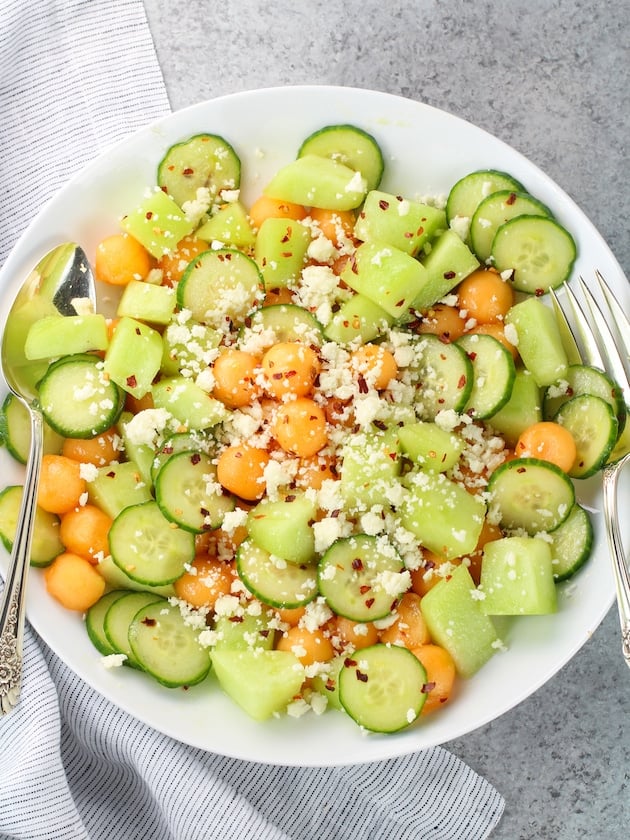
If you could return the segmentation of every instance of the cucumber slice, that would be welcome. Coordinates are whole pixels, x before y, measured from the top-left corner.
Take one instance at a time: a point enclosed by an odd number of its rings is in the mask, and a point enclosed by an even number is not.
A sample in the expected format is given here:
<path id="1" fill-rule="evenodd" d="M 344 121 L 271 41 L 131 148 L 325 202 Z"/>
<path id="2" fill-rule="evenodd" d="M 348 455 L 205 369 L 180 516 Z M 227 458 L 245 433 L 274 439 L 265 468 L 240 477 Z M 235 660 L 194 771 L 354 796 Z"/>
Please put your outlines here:
<path id="1" fill-rule="evenodd" d="M 197 430 L 187 432 L 177 433 L 168 437 L 155 453 L 151 467 L 151 475 L 152 483 L 155 484 L 159 472 L 161 468 L 168 460 L 172 456 L 182 452 L 200 452 L 208 455 L 212 450 L 215 442 L 202 432 Z"/>
<path id="2" fill-rule="evenodd" d="M 110 607 L 114 602 L 128 593 L 128 590 L 113 590 L 104 595 L 86 612 L 85 623 L 87 633 L 90 640 L 95 647 L 102 655 L 107 656 L 114 654 L 117 652 L 112 646 L 105 633 L 104 626 L 104 622 L 106 614 Z"/>
<path id="3" fill-rule="evenodd" d="M 323 342 L 323 327 L 312 314 L 302 307 L 294 304 L 274 304 L 269 306 L 257 309 L 246 322 L 245 327 L 241 330 L 240 343 L 245 343 L 253 336 L 269 330 L 273 333 L 273 343 L 291 342 L 296 341 L 311 345 L 320 346 Z"/>
<path id="4" fill-rule="evenodd" d="M 126 592 L 121 597 L 114 599 L 105 614 L 103 621 L 103 631 L 106 639 L 114 653 L 124 654 L 126 658 L 123 663 L 128 666 L 140 669 L 140 664 L 133 652 L 129 640 L 129 628 L 132 621 L 137 612 L 150 604 L 156 603 L 160 606 L 169 604 L 165 599 L 154 594 L 146 592 Z"/>
<path id="5" fill-rule="evenodd" d="M 319 589 L 329 605 L 337 614 L 355 621 L 365 622 L 380 619 L 390 614 L 397 595 L 401 594 L 395 585 L 393 591 L 390 584 L 397 583 L 396 579 L 403 568 L 403 561 L 393 547 L 382 539 L 364 534 L 359 534 L 339 539 L 325 552 L 320 561 L 318 572 Z"/>
<path id="6" fill-rule="evenodd" d="M 158 166 L 157 184 L 170 195 L 180 207 L 186 202 L 196 200 L 198 188 L 209 188 L 211 201 L 215 199 L 223 189 L 234 190 L 239 188 L 241 168 L 240 160 L 230 143 L 218 135 L 203 133 L 171 146 Z"/>
<path id="7" fill-rule="evenodd" d="M 585 478 L 597 472 L 607 461 L 614 447 L 618 437 L 618 423 L 612 407 L 608 401 L 589 394 L 581 394 L 564 403 L 555 415 L 555 421 L 565 427 L 571 434 L 577 446 L 577 457 L 569 474 L 574 478 Z"/>
<path id="8" fill-rule="evenodd" d="M 449 223 L 456 217 L 472 218 L 481 201 L 493 193 L 503 190 L 526 192 L 521 183 L 507 173 L 490 169 L 474 171 L 458 180 L 451 189 L 446 203 L 446 218 Z"/>
<path id="9" fill-rule="evenodd" d="M 209 456 L 197 451 L 184 451 L 171 455 L 158 472 L 155 486 L 156 500 L 164 516 L 169 520 L 185 530 L 195 533 L 202 533 L 220 527 L 225 514 L 235 508 L 235 502 L 232 496 L 222 493 L 216 479 L 216 466 Z"/>
<path id="10" fill-rule="evenodd" d="M 65 550 L 59 536 L 60 519 L 55 515 L 36 506 L 30 561 L 31 566 L 44 567 L 50 564 L 58 555 Z M 11 553 L 17 530 L 17 526 L 24 488 L 20 485 L 10 485 L 0 492 L 0 539 L 7 551 Z"/>
<path id="11" fill-rule="evenodd" d="M 92 438 L 114 425 L 121 413 L 124 403 L 123 395 L 116 383 L 104 375 L 103 364 L 97 357 L 88 355 L 68 356 L 50 366 L 39 386 L 39 398 L 42 411 L 47 422 L 57 433 L 66 437 L 85 439 Z"/>
<path id="12" fill-rule="evenodd" d="M 8 393 L 0 409 L 0 443 L 5 445 L 9 454 L 20 463 L 25 464 L 27 460 L 31 443 L 31 435 L 30 420 L 27 408 L 13 393 Z M 43 433 L 44 437 L 43 446 L 43 453 L 60 454 L 63 443 L 63 437 L 53 430 L 48 424 L 44 421 Z"/>
<path id="13" fill-rule="evenodd" d="M 316 567 L 306 565 L 299 565 L 285 561 L 258 546 L 250 539 L 246 539 L 239 547 L 236 559 L 238 575 L 249 591 L 264 603 L 279 608 L 294 608 L 303 606 L 314 599 L 318 592 Z"/>
<path id="14" fill-rule="evenodd" d="M 551 217 L 551 211 L 544 204 L 528 194 L 521 192 L 509 190 L 501 190 L 488 196 L 480 203 L 472 217 L 470 228 L 470 239 L 473 250 L 479 259 L 484 262 L 491 256 L 494 237 L 499 227 L 509 220 L 521 215 L 537 215 Z"/>
<path id="15" fill-rule="evenodd" d="M 134 580 L 151 585 L 162 585 L 171 583 L 181 576 L 185 570 L 185 565 L 193 561 L 195 554 L 195 539 L 193 534 L 174 526 L 162 513 L 157 503 L 153 501 L 143 503 L 124 508 L 113 521 L 109 534 L 111 554 L 114 561 L 126 574 Z"/>
<path id="16" fill-rule="evenodd" d="M 230 322 L 242 322 L 262 299 L 263 291 L 262 277 L 254 260 L 239 251 L 232 249 L 207 250 L 190 262 L 178 286 L 177 293 L 177 301 L 180 307 L 190 311 L 194 320 L 220 329 Z"/>
<path id="17" fill-rule="evenodd" d="M 153 676 L 162 685 L 170 688 L 199 684 L 207 675 L 211 666 L 210 653 L 199 644 L 197 631 L 185 622 L 179 607 L 166 602 L 149 604 L 137 611 L 129 625 L 128 632 L 129 645 L 133 655 L 142 669 Z"/>
<path id="18" fill-rule="evenodd" d="M 427 696 L 427 676 L 424 668 L 416 656 L 404 647 L 377 644 L 361 650 L 345 660 L 339 675 L 339 695 L 342 706 L 354 721 L 365 729 L 376 732 L 389 733 L 404 729 L 418 718 Z"/>
<path id="19" fill-rule="evenodd" d="M 522 458 L 505 462 L 491 474 L 488 487 L 492 506 L 496 506 L 500 515 L 500 525 L 506 529 L 522 529 L 533 536 L 542 531 L 552 531 L 563 523 L 569 514 L 575 502 L 575 492 L 571 480 L 560 468 L 548 462 L 532 458 Z"/>
<path id="20" fill-rule="evenodd" d="M 373 136 L 362 129 L 352 125 L 341 124 L 323 127 L 310 135 L 304 140 L 297 154 L 298 158 L 308 155 L 330 158 L 339 162 L 353 170 L 360 172 L 367 184 L 367 190 L 373 190 L 377 188 L 381 180 L 384 169 L 384 163 L 381 149 Z"/>
<path id="21" fill-rule="evenodd" d="M 543 412 L 545 419 L 553 420 L 561 406 L 571 398 L 583 394 L 590 394 L 602 398 L 611 405 L 616 415 L 619 427 L 619 436 L 623 431 L 626 423 L 627 411 L 621 387 L 609 375 L 598 369 L 587 365 L 577 364 L 570 365 L 563 378 L 567 384 L 563 394 L 558 394 L 558 387 L 550 387 L 546 389 L 543 401 Z"/>
<path id="22" fill-rule="evenodd" d="M 499 227 L 493 240 L 491 254 L 494 267 L 500 272 L 512 270 L 511 285 L 518 291 L 526 293 L 540 295 L 560 285 L 568 278 L 577 255 L 576 245 L 570 233 L 553 219 L 532 215 L 522 215 L 512 219 Z"/>
<path id="23" fill-rule="evenodd" d="M 474 377 L 472 364 L 463 348 L 454 343 L 443 343 L 439 337 L 427 333 L 414 341 L 415 358 L 410 370 L 416 385 L 416 410 L 424 420 L 434 420 L 440 411 L 452 410 L 462 412 L 468 402 L 473 386 Z"/>
<path id="24" fill-rule="evenodd" d="M 464 410 L 476 419 L 485 419 L 491 417 L 509 401 L 513 388 L 516 372 L 512 354 L 497 340 L 489 335 L 479 334 L 467 334 L 458 339 L 457 344 L 464 349 L 472 363 L 473 373 L 473 384 L 468 401 Z"/>
<path id="25" fill-rule="evenodd" d="M 579 505 L 575 504 L 566 520 L 549 535 L 551 539 L 550 545 L 552 556 L 552 564 L 554 577 L 557 582 L 566 580 L 573 576 L 586 562 L 590 556 L 592 549 L 594 537 L 592 522 L 586 510 Z"/>

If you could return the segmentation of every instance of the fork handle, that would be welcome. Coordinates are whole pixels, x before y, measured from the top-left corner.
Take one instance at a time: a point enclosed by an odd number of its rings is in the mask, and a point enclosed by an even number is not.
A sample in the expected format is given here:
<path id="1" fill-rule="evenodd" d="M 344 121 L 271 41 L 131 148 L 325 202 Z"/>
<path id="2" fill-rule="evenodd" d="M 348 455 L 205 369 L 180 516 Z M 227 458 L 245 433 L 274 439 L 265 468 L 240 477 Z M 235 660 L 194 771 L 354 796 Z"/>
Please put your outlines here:
<path id="1" fill-rule="evenodd" d="M 27 465 L 22 499 L 10 561 L 0 605 L 0 715 L 9 713 L 17 704 L 20 694 L 22 674 L 22 654 L 25 612 L 26 583 L 29 566 L 43 446 L 43 418 L 40 411 L 29 406 L 31 418 L 31 445 Z"/>
<path id="2" fill-rule="evenodd" d="M 626 560 L 619 524 L 617 504 L 617 480 L 622 467 L 630 457 L 629 452 L 621 461 L 606 466 L 603 471 L 603 503 L 606 531 L 613 564 L 613 572 L 617 594 L 617 602 L 621 626 L 622 646 L 622 652 L 626 663 L 630 668 L 630 574 Z"/>

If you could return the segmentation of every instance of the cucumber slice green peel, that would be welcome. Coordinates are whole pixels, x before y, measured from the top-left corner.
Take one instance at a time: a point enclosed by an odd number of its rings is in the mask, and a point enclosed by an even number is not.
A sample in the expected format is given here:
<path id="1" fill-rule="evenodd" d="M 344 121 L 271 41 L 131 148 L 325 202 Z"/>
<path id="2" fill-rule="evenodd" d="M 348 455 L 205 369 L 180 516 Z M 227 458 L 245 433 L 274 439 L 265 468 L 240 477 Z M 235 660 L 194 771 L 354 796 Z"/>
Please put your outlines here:
<path id="1" fill-rule="evenodd" d="M 345 710 L 360 726 L 371 731 L 385 733 L 398 731 L 408 726 L 416 720 L 421 711 L 427 696 L 426 689 L 427 677 L 425 669 L 417 658 L 407 648 L 391 645 L 377 644 L 359 651 L 346 658 L 339 675 L 339 694 L 341 703 Z"/>
<path id="2" fill-rule="evenodd" d="M 492 473 L 488 485 L 491 506 L 498 507 L 502 527 L 506 529 L 522 529 L 533 536 L 542 531 L 553 531 L 567 518 L 575 502 L 575 492 L 571 480 L 560 468 L 549 462 L 533 458 L 521 458 L 506 462 Z"/>

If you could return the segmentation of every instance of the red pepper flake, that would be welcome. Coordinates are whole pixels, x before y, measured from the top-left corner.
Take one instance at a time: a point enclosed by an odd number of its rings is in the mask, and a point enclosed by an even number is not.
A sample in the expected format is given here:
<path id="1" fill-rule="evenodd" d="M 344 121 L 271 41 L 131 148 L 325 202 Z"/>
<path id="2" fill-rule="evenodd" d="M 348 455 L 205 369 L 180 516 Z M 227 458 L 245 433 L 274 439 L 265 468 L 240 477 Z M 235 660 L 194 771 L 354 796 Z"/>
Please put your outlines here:
<path id="1" fill-rule="evenodd" d="M 416 235 L 419 236 L 421 236 L 424 232 L 424 228 L 425 227 L 421 226 L 417 229 Z"/>
<path id="2" fill-rule="evenodd" d="M 189 176 L 193 174 L 194 174 L 194 169 L 190 167 L 187 167 L 181 171 L 184 176 Z"/>
<path id="3" fill-rule="evenodd" d="M 116 475 L 115 471 L 111 471 L 106 474 L 107 477 L 114 478 Z"/>
<path id="4" fill-rule="evenodd" d="M 152 211 L 148 211 L 145 215 L 146 219 L 149 220 L 153 217 L 153 213 Z"/>
<path id="5" fill-rule="evenodd" d="M 378 205 L 380 209 L 386 211 L 389 207 L 389 202 L 383 199 L 381 199 Z"/>
<path id="6" fill-rule="evenodd" d="M 353 570 L 357 571 L 361 571 L 364 568 L 362 560 L 360 557 L 358 557 L 353 559 L 351 565 Z"/>
<path id="7" fill-rule="evenodd" d="M 135 334 L 139 336 L 141 335 L 141 331 L 139 327 L 136 327 L 135 330 Z"/>
<path id="8" fill-rule="evenodd" d="M 350 658 L 346 658 L 345 660 L 344 658 L 344 667 L 353 667 L 357 665 L 358 663 L 357 661 Z"/>
<path id="9" fill-rule="evenodd" d="M 335 682 L 330 678 L 328 678 L 325 684 L 325 689 L 329 691 L 334 692 L 336 687 Z"/>
<path id="10" fill-rule="evenodd" d="M 361 595 L 365 594 L 370 591 L 371 587 L 370 585 L 365 584 L 361 586 L 359 590 Z"/>
<path id="11" fill-rule="evenodd" d="M 541 288 L 537 288 L 535 291 L 535 295 L 536 297 L 540 297 L 544 295 L 545 294 L 545 290 Z"/>
<path id="12" fill-rule="evenodd" d="M 356 679 L 360 681 L 366 683 L 368 682 L 368 675 L 362 672 L 357 669 L 356 674 Z"/>
<path id="13" fill-rule="evenodd" d="M 421 689 L 421 693 L 427 694 L 431 691 L 436 687 L 436 683 L 434 682 L 426 682 L 428 683 L 424 683 Z"/>
<path id="14" fill-rule="evenodd" d="M 238 615 L 234 615 L 229 617 L 229 621 L 233 623 L 241 623 L 244 621 L 243 616 Z"/>
<path id="15" fill-rule="evenodd" d="M 135 388 L 137 385 L 137 380 L 135 375 L 130 375 L 130 376 L 126 378 L 126 383 L 128 387 Z"/>
<path id="16" fill-rule="evenodd" d="M 368 609 L 372 607 L 375 601 L 375 599 L 374 598 L 370 598 L 365 601 L 366 608 L 367 606 L 368 608 Z"/>
<path id="17" fill-rule="evenodd" d="M 527 471 L 525 467 L 520 467 L 515 471 L 520 474 L 524 473 Z"/>
<path id="18" fill-rule="evenodd" d="M 464 388 L 467 382 L 467 377 L 464 375 L 462 375 L 459 380 L 458 383 L 458 388 Z"/>
<path id="19" fill-rule="evenodd" d="M 156 625 L 156 620 L 148 617 L 143 618 L 141 623 L 149 627 L 152 627 Z"/>
<path id="20" fill-rule="evenodd" d="M 287 495 L 284 500 L 285 502 L 290 503 L 295 501 L 296 500 L 296 496 L 294 495 Z"/>
<path id="21" fill-rule="evenodd" d="M 272 374 L 272 379 L 275 380 L 281 380 L 283 377 L 283 373 L 281 372 L 277 372 Z"/>
<path id="22" fill-rule="evenodd" d="M 413 238 L 414 234 L 411 232 L 407 231 L 404 233 L 404 237 L 408 239 L 409 239 Z"/>
<path id="23" fill-rule="evenodd" d="M 467 353 L 469 359 L 473 362 L 475 361 L 477 357 L 477 353 L 473 351 Z"/>
<path id="24" fill-rule="evenodd" d="M 509 196 L 505 203 L 508 205 L 512 205 L 515 203 L 516 199 L 516 194 L 512 192 Z"/>
<path id="25" fill-rule="evenodd" d="M 400 308 L 404 306 L 405 302 L 405 299 L 400 299 L 400 300 L 396 302 L 395 306 L 396 308 Z"/>
<path id="26" fill-rule="evenodd" d="M 456 277 L 456 272 L 452 271 L 446 271 L 448 272 L 444 272 L 443 277 L 446 279 L 452 279 Z"/>
<path id="27" fill-rule="evenodd" d="M 282 252 L 281 256 L 288 259 L 292 257 L 292 252 L 284 251 L 286 252 Z"/>
<path id="28" fill-rule="evenodd" d="M 191 463 L 194 465 L 198 464 L 201 460 L 201 455 L 198 453 L 194 453 L 191 457 Z"/>
<path id="29" fill-rule="evenodd" d="M 363 375 L 359 375 L 358 380 L 358 386 L 360 394 L 367 394 L 369 391 L 369 387 L 367 382 Z"/>

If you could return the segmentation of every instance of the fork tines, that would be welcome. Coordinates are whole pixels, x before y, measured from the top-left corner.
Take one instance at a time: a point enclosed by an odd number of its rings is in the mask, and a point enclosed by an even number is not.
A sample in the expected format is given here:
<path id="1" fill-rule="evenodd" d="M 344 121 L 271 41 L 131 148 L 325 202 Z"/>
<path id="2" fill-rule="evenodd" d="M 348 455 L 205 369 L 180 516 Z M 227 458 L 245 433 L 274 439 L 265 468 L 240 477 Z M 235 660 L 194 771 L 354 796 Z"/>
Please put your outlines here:
<path id="1" fill-rule="evenodd" d="M 597 281 L 610 314 L 607 318 L 596 298 L 582 277 L 578 277 L 585 306 L 580 303 L 575 293 L 565 281 L 562 287 L 570 308 L 570 320 L 556 293 L 552 289 L 551 294 L 557 317 L 562 324 L 565 339 L 570 337 L 573 341 L 573 346 L 569 345 L 569 355 L 572 362 L 580 358 L 585 362 L 608 372 L 617 382 L 623 391 L 626 403 L 630 403 L 630 322 L 621 305 L 599 271 L 595 270 Z"/>

